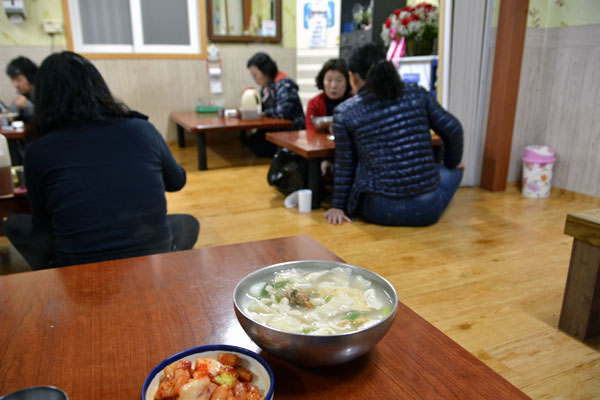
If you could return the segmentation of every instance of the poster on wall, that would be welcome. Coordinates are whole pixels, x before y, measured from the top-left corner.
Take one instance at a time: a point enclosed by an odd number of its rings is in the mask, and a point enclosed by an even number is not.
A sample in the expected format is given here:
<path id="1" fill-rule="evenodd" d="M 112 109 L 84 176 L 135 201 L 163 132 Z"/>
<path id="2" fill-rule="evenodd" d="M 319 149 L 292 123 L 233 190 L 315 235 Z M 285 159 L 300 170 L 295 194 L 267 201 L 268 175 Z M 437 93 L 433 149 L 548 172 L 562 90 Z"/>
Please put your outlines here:
<path id="1" fill-rule="evenodd" d="M 332 48 L 338 46 L 339 34 L 339 24 L 337 20 L 339 12 L 339 0 L 299 0 L 297 4 L 298 16 L 298 29 L 297 33 L 298 41 L 298 48 Z"/>
<path id="2" fill-rule="evenodd" d="M 315 12 L 312 16 L 309 21 L 309 35 L 310 39 L 309 46 L 311 48 L 319 48 L 326 47 L 327 32 L 326 29 L 326 20 L 325 13 Z"/>

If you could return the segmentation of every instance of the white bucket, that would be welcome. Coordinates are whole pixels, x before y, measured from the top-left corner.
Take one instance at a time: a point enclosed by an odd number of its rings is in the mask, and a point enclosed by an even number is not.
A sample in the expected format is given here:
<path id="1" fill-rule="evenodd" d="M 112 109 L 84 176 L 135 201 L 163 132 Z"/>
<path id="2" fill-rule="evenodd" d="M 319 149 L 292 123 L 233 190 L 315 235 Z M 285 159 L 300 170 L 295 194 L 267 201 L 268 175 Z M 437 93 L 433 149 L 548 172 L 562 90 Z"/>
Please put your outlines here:
<path id="1" fill-rule="evenodd" d="M 555 153 L 549 146 L 526 146 L 525 155 L 523 158 L 523 169 L 522 192 L 525 197 L 538 198 L 546 198 L 550 195 L 552 178 L 555 159 L 556 161 Z"/>

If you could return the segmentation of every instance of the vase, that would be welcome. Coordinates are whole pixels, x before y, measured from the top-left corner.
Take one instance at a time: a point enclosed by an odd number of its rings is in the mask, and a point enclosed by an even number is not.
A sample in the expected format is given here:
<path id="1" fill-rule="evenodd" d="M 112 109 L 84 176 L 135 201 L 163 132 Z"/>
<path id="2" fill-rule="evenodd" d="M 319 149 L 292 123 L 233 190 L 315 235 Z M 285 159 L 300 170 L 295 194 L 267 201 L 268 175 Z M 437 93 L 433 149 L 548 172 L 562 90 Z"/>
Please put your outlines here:
<path id="1" fill-rule="evenodd" d="M 420 39 L 412 38 L 406 38 L 406 49 L 405 56 L 411 57 L 412 56 L 416 56 L 431 55 L 433 50 L 433 43 L 434 45 L 433 39 L 428 39 L 424 38 Z"/>

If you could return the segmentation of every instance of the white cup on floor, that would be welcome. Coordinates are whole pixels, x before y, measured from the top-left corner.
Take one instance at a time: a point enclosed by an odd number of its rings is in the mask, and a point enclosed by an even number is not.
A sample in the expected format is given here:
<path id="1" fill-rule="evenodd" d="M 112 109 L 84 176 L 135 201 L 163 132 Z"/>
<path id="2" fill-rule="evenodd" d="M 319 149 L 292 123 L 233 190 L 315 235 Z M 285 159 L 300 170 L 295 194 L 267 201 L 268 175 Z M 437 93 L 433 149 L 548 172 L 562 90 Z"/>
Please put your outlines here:
<path id="1" fill-rule="evenodd" d="M 309 189 L 303 189 L 298 192 L 298 197 L 299 211 L 302 213 L 310 213 L 312 209 L 312 191 Z"/>

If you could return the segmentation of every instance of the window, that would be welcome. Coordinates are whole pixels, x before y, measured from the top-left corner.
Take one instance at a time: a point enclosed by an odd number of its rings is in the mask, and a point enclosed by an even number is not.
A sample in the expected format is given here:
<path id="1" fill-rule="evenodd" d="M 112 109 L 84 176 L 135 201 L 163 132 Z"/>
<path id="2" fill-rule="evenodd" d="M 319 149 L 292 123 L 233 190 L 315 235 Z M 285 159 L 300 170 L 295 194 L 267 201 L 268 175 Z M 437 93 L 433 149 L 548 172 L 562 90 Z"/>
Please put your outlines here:
<path id="1" fill-rule="evenodd" d="M 68 12 L 70 17 L 72 46 L 74 51 L 84 53 L 152 54 L 201 54 L 199 10 L 203 10 L 203 4 L 199 5 L 197 0 L 68 0 Z"/>

